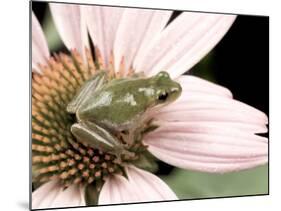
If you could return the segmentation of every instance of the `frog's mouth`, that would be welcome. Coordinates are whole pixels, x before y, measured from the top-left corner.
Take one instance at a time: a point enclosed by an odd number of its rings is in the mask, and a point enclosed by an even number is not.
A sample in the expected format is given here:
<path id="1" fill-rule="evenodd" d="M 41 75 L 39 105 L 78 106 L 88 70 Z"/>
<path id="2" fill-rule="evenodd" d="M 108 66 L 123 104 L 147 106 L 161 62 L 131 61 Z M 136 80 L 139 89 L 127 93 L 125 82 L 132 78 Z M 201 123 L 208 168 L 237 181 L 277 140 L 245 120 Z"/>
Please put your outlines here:
<path id="1" fill-rule="evenodd" d="M 151 119 L 144 122 L 143 126 L 134 134 L 135 143 L 129 145 L 128 150 L 136 156 L 123 156 L 121 162 L 116 160 L 116 156 L 110 153 L 106 153 L 101 149 L 86 146 L 76 140 L 70 130 L 71 125 L 76 122 L 75 115 L 70 114 L 65 110 L 68 104 L 82 85 L 98 71 L 103 68 L 102 63 L 98 56 L 95 63 L 90 52 L 86 49 L 86 63 L 76 51 L 72 51 L 70 56 L 61 53 L 49 59 L 46 65 L 39 65 L 41 73 L 33 71 L 32 80 L 32 180 L 35 188 L 48 181 L 55 179 L 59 179 L 65 188 L 72 184 L 90 185 L 99 191 L 105 179 L 113 174 L 120 174 L 126 176 L 124 170 L 124 166 L 129 163 L 151 171 L 155 170 L 156 165 L 154 159 L 149 153 L 146 148 L 142 143 L 142 136 L 156 128 Z M 112 78 L 122 77 L 122 71 L 118 75 L 113 74 L 114 70 L 109 68 L 108 75 Z M 128 134 L 117 134 L 122 142 L 128 137 Z M 129 71 L 131 75 L 134 71 Z"/>

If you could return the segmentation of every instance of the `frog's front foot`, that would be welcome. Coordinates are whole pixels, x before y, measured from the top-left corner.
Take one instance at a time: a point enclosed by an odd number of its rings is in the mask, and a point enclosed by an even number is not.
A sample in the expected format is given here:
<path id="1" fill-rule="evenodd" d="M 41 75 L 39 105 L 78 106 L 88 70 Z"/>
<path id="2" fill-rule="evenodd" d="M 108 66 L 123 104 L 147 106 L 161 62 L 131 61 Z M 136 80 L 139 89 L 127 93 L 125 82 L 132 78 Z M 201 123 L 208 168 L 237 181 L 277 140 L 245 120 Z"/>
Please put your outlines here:
<path id="1" fill-rule="evenodd" d="M 129 152 L 131 151 L 125 150 L 123 148 L 122 152 L 118 153 L 115 154 L 116 158 L 115 163 L 121 164 L 121 163 L 125 161 L 134 159 L 136 156 L 137 155 L 133 152 Z"/>
<path id="2" fill-rule="evenodd" d="M 134 158 L 136 155 L 134 152 L 126 151 L 122 154 L 124 154 L 124 159 L 126 159 L 126 160 Z"/>

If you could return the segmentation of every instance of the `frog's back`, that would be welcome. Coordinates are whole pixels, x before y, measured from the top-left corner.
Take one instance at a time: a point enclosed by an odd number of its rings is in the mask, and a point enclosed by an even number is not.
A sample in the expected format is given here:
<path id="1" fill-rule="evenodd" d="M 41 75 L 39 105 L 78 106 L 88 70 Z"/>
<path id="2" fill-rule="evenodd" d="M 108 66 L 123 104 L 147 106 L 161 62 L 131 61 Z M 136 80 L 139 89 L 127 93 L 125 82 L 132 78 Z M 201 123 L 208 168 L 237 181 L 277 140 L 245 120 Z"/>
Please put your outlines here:
<path id="1" fill-rule="evenodd" d="M 128 129 L 138 122 L 142 115 L 154 102 L 151 98 L 150 94 L 152 95 L 154 91 L 152 88 L 149 88 L 148 80 L 144 79 L 138 79 L 134 80 L 130 79 L 131 80 L 122 80 L 114 81 L 105 85 L 99 90 L 92 95 L 90 99 L 83 104 L 79 109 L 79 118 L 84 120 L 88 120 L 112 130 L 119 131 Z"/>

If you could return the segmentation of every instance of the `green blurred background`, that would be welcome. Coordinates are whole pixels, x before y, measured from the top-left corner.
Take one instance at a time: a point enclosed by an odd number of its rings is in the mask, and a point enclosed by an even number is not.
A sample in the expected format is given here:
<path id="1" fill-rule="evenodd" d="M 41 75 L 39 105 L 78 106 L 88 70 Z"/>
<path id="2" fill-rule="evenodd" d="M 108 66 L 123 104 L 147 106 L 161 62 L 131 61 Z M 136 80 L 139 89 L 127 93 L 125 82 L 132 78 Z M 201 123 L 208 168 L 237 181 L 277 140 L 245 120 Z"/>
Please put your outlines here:
<path id="1" fill-rule="evenodd" d="M 258 108 L 268 114 L 268 17 L 239 16 L 231 29 L 215 49 L 213 50 L 188 73 L 193 74 L 225 86 L 232 90 L 235 98 Z M 213 174 L 181 170 L 160 162 L 159 163 L 159 170 L 157 173 L 175 192 L 179 198 L 184 199 L 219 197 L 262 194 L 268 194 L 268 165 L 261 166 L 253 169 L 234 173 L 220 174 Z M 45 3 L 33 2 L 33 10 L 41 23 L 47 39 L 49 47 L 52 52 L 59 51 L 66 51 L 65 47 L 62 42 L 55 28 L 48 8 Z M 180 13 L 176 11 L 175 16 Z"/>

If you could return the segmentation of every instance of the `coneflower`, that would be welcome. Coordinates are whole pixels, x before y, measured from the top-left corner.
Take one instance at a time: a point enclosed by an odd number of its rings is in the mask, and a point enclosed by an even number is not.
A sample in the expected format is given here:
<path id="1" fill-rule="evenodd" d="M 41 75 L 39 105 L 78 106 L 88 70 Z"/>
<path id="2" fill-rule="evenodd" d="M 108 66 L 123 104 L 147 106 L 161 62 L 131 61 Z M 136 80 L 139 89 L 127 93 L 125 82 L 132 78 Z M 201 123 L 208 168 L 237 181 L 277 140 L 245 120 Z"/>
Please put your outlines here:
<path id="1" fill-rule="evenodd" d="M 67 4 L 49 3 L 51 10 L 58 31 L 70 54 L 58 53 L 52 55 L 49 51 L 42 29 L 34 14 L 32 14 L 32 65 L 33 69 L 32 82 L 32 171 L 33 181 L 38 187 L 32 194 L 32 208 L 47 208 L 90 205 L 169 200 L 174 200 L 178 198 L 169 187 L 151 171 L 155 158 L 150 155 L 179 168 L 207 172 L 220 173 L 243 170 L 267 163 L 268 139 L 255 134 L 267 132 L 268 116 L 254 108 L 233 99 L 230 90 L 194 76 L 182 75 L 200 60 L 215 46 L 228 30 L 235 19 L 234 15 L 183 12 L 170 23 L 171 11 L 93 6 L 83 6 Z M 75 116 L 67 112 L 66 108 L 82 85 L 101 70 L 106 70 L 109 78 L 129 78 L 141 72 L 148 78 L 164 70 L 182 86 L 182 94 L 174 103 L 150 112 L 150 121 L 146 121 L 142 127 L 144 132 L 138 137 L 139 141 L 129 147 L 134 156 L 123 156 L 119 161 L 115 155 L 101 149 L 87 145 L 75 138 L 70 129 L 76 121 Z M 93 42 L 95 55 L 91 53 L 87 33 L 88 31 Z"/>

